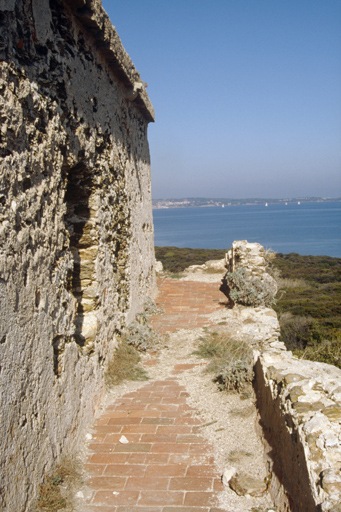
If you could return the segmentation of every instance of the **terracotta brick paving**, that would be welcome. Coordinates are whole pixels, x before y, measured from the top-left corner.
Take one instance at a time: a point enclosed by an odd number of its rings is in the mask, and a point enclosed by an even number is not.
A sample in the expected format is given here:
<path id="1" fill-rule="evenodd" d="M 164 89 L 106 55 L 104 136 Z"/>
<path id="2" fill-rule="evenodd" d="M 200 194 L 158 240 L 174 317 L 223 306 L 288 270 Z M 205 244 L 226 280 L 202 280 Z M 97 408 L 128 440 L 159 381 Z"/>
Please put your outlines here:
<path id="1" fill-rule="evenodd" d="M 190 328 L 201 327 L 212 324 L 205 315 L 212 313 L 218 309 L 226 306 L 227 302 L 227 298 L 219 289 L 219 283 L 207 283 L 192 281 L 178 281 L 175 279 L 158 279 L 158 288 L 159 292 L 156 301 L 158 307 L 162 307 L 165 312 L 161 315 L 157 315 L 151 318 L 151 324 L 154 329 L 161 333 L 170 332 L 183 328 Z"/>
<path id="2" fill-rule="evenodd" d="M 213 449 L 200 434 L 202 422 L 196 417 L 196 411 L 187 404 L 188 391 L 177 380 L 177 374 L 191 369 L 195 364 L 184 362 L 175 365 L 168 379 L 150 382 L 139 389 L 121 397 L 108 407 L 95 423 L 91 440 L 89 444 L 89 457 L 85 468 L 89 477 L 86 483 L 90 492 L 86 512 L 224 512 L 218 505 L 217 492 L 223 489 L 220 477 L 214 464 Z M 164 309 L 164 313 L 154 318 L 153 327 L 163 332 L 187 327 L 208 325 L 207 318 L 202 316 L 222 306 L 224 299 L 217 284 L 160 280 L 158 302 Z M 183 309 L 174 314 L 174 310 L 180 305 Z M 151 359 L 152 365 L 157 364 L 157 359 Z M 124 443 L 123 435 L 128 442 Z"/>
<path id="3" fill-rule="evenodd" d="M 151 382 L 138 390 L 127 394 L 115 401 L 96 422 L 89 448 L 91 453 L 86 467 L 89 477 L 87 484 L 92 490 L 89 510 L 101 512 L 197 512 L 219 512 L 216 495 L 217 491 L 222 490 L 221 481 L 214 465 L 211 446 L 207 444 L 200 434 L 200 422 L 195 415 L 195 410 L 186 404 L 186 392 L 184 387 L 179 385 L 176 379 L 172 377 L 166 380 Z M 127 444 L 120 442 L 122 435 L 128 440 Z"/>

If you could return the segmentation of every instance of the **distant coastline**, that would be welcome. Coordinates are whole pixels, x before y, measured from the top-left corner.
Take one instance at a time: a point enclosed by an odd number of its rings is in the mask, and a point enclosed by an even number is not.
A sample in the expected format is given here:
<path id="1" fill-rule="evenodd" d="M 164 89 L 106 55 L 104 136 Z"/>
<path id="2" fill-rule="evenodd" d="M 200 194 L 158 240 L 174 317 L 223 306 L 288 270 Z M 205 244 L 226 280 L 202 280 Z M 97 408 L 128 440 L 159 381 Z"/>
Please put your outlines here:
<path id="1" fill-rule="evenodd" d="M 335 257 L 341 257 L 341 241 L 340 236 L 341 214 L 341 201 L 321 201 L 307 202 L 300 198 L 296 201 L 293 200 L 286 205 L 282 201 L 275 204 L 269 203 L 266 208 L 266 199 L 259 204 L 237 204 L 229 206 L 201 207 L 173 207 L 153 209 L 154 233 L 154 242 L 156 246 L 171 246 L 183 248 L 214 249 L 225 249 L 230 246 L 234 240 L 246 240 L 259 243 L 265 247 L 284 254 L 293 252 L 303 255 L 325 255 Z"/>
<path id="2" fill-rule="evenodd" d="M 170 199 L 154 199 L 152 202 L 153 209 L 184 208 L 189 208 L 198 207 L 202 208 L 215 207 L 226 207 L 240 205 L 262 205 L 267 206 L 271 204 L 290 204 L 294 203 L 298 204 L 303 203 L 324 203 L 341 201 L 341 197 L 336 198 L 316 197 L 297 197 L 293 198 L 274 199 L 270 198 L 248 198 L 242 199 L 220 198 L 192 198 Z"/>

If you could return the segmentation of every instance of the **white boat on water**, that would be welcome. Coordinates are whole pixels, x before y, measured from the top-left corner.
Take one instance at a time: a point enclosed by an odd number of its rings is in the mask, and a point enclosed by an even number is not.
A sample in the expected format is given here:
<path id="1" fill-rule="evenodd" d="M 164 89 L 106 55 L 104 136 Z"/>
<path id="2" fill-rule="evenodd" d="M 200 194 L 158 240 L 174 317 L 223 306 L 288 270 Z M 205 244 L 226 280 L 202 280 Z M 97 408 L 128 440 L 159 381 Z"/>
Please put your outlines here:
<path id="1" fill-rule="evenodd" d="M 268 203 L 265 203 L 266 208 L 268 205 Z"/>
<path id="2" fill-rule="evenodd" d="M 300 205 L 301 204 L 299 200 L 297 204 Z"/>

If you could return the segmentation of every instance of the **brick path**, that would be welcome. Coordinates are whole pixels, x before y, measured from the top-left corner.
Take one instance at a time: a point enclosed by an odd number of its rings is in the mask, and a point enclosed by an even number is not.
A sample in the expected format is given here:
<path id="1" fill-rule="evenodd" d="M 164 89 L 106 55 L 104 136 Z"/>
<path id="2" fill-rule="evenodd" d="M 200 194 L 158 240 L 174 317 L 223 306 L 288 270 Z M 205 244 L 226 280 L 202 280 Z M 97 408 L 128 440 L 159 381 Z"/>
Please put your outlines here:
<path id="1" fill-rule="evenodd" d="M 156 303 L 164 309 L 164 314 L 151 318 L 151 324 L 154 329 L 162 333 L 175 331 L 180 328 L 190 328 L 201 327 L 211 324 L 205 316 L 227 305 L 227 298 L 219 289 L 220 283 L 208 283 L 192 281 L 178 281 L 175 279 L 158 279 L 158 287 L 159 292 Z"/>
<path id="2" fill-rule="evenodd" d="M 124 395 L 111 404 L 95 423 L 91 440 L 88 447 L 90 454 L 85 468 L 89 476 L 87 483 L 90 493 L 87 511 L 96 512 L 224 512 L 218 505 L 217 494 L 223 487 L 213 459 L 213 449 L 200 434 L 202 424 L 196 416 L 196 411 L 186 403 L 187 391 L 177 380 L 177 375 L 193 368 L 194 364 L 185 360 L 173 367 L 167 380 L 151 381 L 136 391 Z M 218 302 L 224 302 L 224 295 L 219 292 L 219 284 L 160 280 L 159 285 L 158 305 L 163 305 L 164 313 L 153 319 L 154 328 L 162 332 L 188 327 L 208 325 L 207 318 L 203 316 L 223 306 Z M 152 362 L 157 364 L 157 359 Z"/>

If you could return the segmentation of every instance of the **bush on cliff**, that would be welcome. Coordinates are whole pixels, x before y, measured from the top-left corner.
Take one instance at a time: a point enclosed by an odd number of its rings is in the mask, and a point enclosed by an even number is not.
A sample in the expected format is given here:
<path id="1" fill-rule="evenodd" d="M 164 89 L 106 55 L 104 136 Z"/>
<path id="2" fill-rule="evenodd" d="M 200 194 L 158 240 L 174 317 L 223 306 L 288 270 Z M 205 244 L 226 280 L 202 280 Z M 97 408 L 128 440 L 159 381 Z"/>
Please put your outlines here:
<path id="1" fill-rule="evenodd" d="M 285 254 L 278 253 L 274 261 L 274 265 L 280 272 L 281 276 L 279 280 L 280 291 L 278 300 L 274 308 L 278 314 L 281 330 L 281 339 L 286 345 L 288 349 L 293 351 L 296 356 L 335 365 L 341 369 L 341 258 L 335 258 L 324 256 L 303 256 L 295 253 Z"/>
<path id="2" fill-rule="evenodd" d="M 281 339 L 285 344 L 288 350 L 301 350 L 305 349 L 307 345 L 313 342 L 318 343 L 322 341 L 322 335 L 319 328 L 318 322 L 311 317 L 309 317 L 294 315 L 289 312 L 279 314 L 279 319 L 281 330 Z"/>
<path id="3" fill-rule="evenodd" d="M 296 354 L 301 357 L 309 360 L 322 362 L 333 365 L 341 369 L 341 335 L 331 340 L 325 339 L 318 343 L 313 344 L 307 346 L 305 350 Z"/>
<path id="4" fill-rule="evenodd" d="M 227 272 L 225 276 L 226 283 L 229 289 L 229 295 L 235 304 L 236 303 L 248 306 L 257 307 L 262 306 L 271 307 L 275 302 L 275 290 L 268 280 L 250 276 L 245 268 L 241 267 L 233 272 Z"/>

